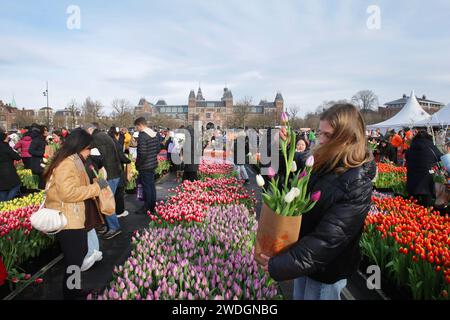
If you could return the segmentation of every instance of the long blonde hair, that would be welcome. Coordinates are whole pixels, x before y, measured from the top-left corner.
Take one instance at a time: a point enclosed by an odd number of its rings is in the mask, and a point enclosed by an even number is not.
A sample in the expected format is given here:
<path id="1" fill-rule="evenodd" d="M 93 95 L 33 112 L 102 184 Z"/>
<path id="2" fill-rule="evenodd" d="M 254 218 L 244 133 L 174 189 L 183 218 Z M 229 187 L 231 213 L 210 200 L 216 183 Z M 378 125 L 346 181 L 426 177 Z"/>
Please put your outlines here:
<path id="1" fill-rule="evenodd" d="M 334 132 L 327 143 L 323 145 L 319 145 L 312 151 L 315 159 L 314 171 L 325 173 L 333 171 L 339 174 L 344 172 L 348 169 L 358 167 L 371 160 L 372 156 L 368 149 L 365 132 L 366 130 L 364 119 L 358 109 L 353 104 L 336 104 L 324 112 L 319 119 L 322 121 L 327 121 L 334 130 Z"/>

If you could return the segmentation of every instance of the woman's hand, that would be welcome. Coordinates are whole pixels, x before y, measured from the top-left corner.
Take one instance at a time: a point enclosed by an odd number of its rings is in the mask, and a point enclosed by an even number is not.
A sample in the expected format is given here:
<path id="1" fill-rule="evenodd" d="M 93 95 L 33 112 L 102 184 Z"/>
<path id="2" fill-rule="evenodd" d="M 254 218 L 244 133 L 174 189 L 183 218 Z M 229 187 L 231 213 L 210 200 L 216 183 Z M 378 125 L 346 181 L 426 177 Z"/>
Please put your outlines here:
<path id="1" fill-rule="evenodd" d="M 280 130 L 279 132 L 280 138 L 284 141 L 286 141 L 288 137 L 288 135 L 286 127 L 283 126 Z"/>

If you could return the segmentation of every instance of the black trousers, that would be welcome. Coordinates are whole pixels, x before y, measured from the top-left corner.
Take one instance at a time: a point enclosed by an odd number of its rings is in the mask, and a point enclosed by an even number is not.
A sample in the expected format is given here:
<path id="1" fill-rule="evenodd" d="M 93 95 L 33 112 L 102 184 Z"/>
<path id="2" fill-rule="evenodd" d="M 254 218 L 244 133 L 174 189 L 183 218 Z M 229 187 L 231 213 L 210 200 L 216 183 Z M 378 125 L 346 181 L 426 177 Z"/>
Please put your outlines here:
<path id="1" fill-rule="evenodd" d="M 31 157 L 22 157 L 22 159 L 24 166 L 25 169 L 31 169 Z"/>
<path id="2" fill-rule="evenodd" d="M 64 255 L 64 273 L 62 287 L 63 285 L 63 296 L 65 300 L 77 299 L 78 298 L 83 298 L 83 290 L 75 288 L 71 288 L 68 286 L 74 283 L 71 281 L 67 281 L 69 277 L 75 274 L 73 271 L 67 269 L 71 266 L 77 266 L 81 268 L 84 258 L 88 251 L 87 233 L 85 229 L 80 229 L 78 230 L 64 230 L 57 234 L 57 240 L 58 240 L 62 251 Z M 81 277 L 81 270 L 79 273 Z"/>
<path id="3" fill-rule="evenodd" d="M 434 204 L 433 196 L 431 195 L 413 195 L 413 197 L 417 199 L 419 204 L 423 206 L 428 208 L 429 207 L 433 206 Z"/>
<path id="4" fill-rule="evenodd" d="M 125 210 L 124 197 L 124 185 L 121 183 L 119 183 L 119 187 L 118 185 L 115 195 L 116 209 L 116 214 L 118 215 L 122 214 Z"/>
<path id="5" fill-rule="evenodd" d="M 187 180 L 192 182 L 198 180 L 197 172 L 188 172 L 184 171 L 183 178 L 183 180 Z"/>

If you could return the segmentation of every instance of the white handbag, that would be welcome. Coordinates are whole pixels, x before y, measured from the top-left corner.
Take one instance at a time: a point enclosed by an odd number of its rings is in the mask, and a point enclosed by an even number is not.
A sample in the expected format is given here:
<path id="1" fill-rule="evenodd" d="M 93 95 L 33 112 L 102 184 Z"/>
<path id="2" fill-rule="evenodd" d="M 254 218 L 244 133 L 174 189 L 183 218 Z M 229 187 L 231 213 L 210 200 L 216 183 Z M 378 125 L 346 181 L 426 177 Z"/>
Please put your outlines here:
<path id="1" fill-rule="evenodd" d="M 52 209 L 44 208 L 46 197 L 38 210 L 30 216 L 30 221 L 33 228 L 49 235 L 53 235 L 63 230 L 67 224 L 67 219 L 62 212 Z M 50 185 L 53 176 L 51 176 L 48 184 L 44 192 L 47 193 L 50 187 Z"/>

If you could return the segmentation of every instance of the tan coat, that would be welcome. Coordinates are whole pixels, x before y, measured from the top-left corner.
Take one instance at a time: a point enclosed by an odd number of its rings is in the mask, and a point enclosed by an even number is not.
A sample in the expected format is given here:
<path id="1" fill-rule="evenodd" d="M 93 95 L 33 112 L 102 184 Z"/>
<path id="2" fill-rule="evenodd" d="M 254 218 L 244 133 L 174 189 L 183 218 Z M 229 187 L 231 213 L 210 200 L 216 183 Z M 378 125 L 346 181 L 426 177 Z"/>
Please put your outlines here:
<path id="1" fill-rule="evenodd" d="M 78 155 L 72 155 L 63 161 L 54 169 L 51 180 L 49 189 L 46 196 L 45 207 L 51 209 L 62 211 L 68 220 L 68 223 L 64 230 L 80 229 L 85 229 L 85 209 L 84 200 L 99 196 L 100 192 L 100 187 L 98 183 L 90 184 L 88 177 L 83 164 Z"/>

